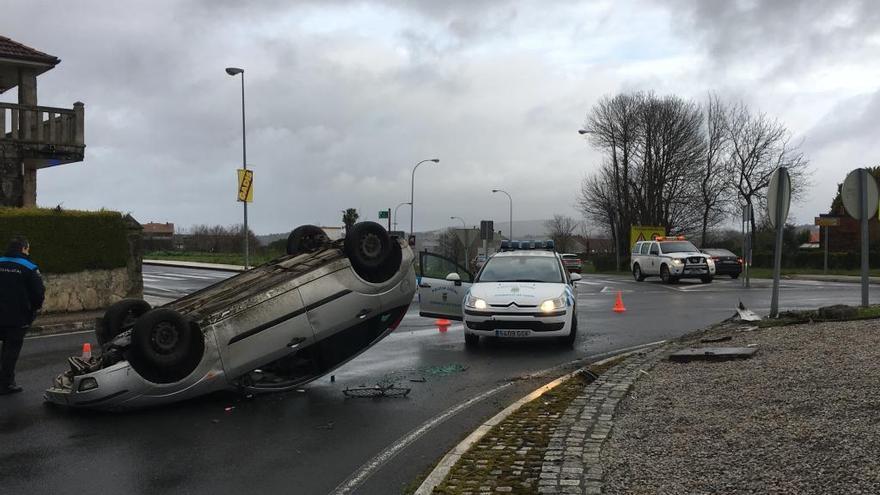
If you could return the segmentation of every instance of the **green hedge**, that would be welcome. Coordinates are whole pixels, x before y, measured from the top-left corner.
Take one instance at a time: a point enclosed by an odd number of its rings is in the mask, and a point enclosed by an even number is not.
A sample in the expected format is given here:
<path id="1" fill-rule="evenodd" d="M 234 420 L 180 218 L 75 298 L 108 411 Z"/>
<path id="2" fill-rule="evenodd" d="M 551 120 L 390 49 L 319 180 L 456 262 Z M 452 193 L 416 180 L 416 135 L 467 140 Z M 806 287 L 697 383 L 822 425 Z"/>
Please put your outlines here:
<path id="1" fill-rule="evenodd" d="M 127 238 L 128 227 L 121 213 L 109 211 L 88 212 L 83 211 L 30 208 L 0 208 L 0 255 L 13 235 L 24 235 L 30 241 L 32 258 L 44 273 L 70 273 L 93 269 L 112 269 L 126 266 L 129 255 L 129 248 Z"/>

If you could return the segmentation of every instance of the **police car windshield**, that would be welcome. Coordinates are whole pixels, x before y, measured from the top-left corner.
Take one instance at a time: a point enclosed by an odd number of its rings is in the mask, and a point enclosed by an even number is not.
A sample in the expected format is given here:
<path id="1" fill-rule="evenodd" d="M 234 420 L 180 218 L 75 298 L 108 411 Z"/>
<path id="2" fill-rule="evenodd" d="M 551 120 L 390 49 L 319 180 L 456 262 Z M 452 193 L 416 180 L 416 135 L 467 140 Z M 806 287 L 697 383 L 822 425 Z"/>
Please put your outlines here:
<path id="1" fill-rule="evenodd" d="M 545 256 L 510 256 L 508 257 L 494 257 L 489 260 L 478 277 L 477 282 L 531 282 L 560 283 L 564 282 L 559 263 L 555 257 Z"/>
<path id="2" fill-rule="evenodd" d="M 691 252 L 700 252 L 691 242 L 687 241 L 669 241 L 660 243 L 661 249 L 663 253 Z"/>

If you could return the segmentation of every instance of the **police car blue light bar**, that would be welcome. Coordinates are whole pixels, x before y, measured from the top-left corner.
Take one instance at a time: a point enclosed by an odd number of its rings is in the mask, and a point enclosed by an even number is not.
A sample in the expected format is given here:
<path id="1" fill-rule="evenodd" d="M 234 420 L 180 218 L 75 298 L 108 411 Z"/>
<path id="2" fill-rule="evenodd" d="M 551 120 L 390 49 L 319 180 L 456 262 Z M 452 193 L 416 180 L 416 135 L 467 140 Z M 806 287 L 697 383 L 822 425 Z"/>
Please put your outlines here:
<path id="1" fill-rule="evenodd" d="M 502 240 L 500 248 L 502 252 L 506 251 L 523 250 L 555 250 L 555 244 L 553 240 Z"/>

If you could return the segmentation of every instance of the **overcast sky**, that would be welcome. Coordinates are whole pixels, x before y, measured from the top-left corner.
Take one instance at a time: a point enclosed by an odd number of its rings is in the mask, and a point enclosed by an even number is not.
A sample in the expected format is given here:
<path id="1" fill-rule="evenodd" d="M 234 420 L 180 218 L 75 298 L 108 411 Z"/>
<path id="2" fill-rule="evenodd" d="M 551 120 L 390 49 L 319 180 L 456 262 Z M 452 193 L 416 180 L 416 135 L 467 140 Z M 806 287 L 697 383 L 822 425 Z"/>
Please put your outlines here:
<path id="1" fill-rule="evenodd" d="M 490 189 L 506 189 L 514 199 L 514 219 L 542 219 L 557 213 L 578 216 L 573 204 L 583 176 L 597 168 L 599 157 L 577 133 L 591 105 L 603 95 L 639 89 L 700 99 L 710 90 L 731 101 L 740 99 L 787 124 L 812 163 L 814 184 L 803 203 L 792 208 L 793 219 L 805 223 L 828 208 L 837 185 L 851 168 L 878 165 L 880 125 L 880 2 L 775 0 L 555 1 L 424 0 L 322 1 L 63 2 L 3 0 L 1 34 L 63 59 L 60 65 L 39 79 L 39 98 L 42 105 L 70 107 L 77 100 L 86 103 L 86 161 L 38 172 L 38 204 L 80 209 L 108 208 L 131 213 L 140 221 L 169 221 L 179 225 L 240 223 L 242 205 L 235 201 L 235 169 L 241 165 L 240 81 L 223 72 L 228 65 L 245 68 L 249 166 L 255 170 L 255 202 L 249 206 L 250 225 L 259 234 L 285 231 L 304 223 L 338 225 L 344 208 L 356 207 L 364 219 L 376 219 L 377 211 L 409 200 L 412 166 L 421 159 L 440 158 L 440 165 L 422 164 L 415 178 L 415 230 L 455 225 L 449 216 L 460 216 L 473 225 L 483 218 L 507 220 L 508 199 Z M 399 220 L 408 230 L 409 210 L 402 206 Z M 16 101 L 11 90 L 0 101 Z"/>

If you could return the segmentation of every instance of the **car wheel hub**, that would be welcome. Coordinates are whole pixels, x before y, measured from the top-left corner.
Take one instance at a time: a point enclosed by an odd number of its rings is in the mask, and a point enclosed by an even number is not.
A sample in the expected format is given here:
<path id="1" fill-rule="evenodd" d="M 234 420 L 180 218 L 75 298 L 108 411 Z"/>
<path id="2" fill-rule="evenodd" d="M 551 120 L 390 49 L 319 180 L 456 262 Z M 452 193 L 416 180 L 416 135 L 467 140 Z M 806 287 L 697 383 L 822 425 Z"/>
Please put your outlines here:
<path id="1" fill-rule="evenodd" d="M 174 350 L 179 340 L 179 334 L 176 328 L 172 325 L 168 323 L 161 323 L 154 329 L 151 340 L 154 349 L 158 352 L 164 354 L 168 354 Z"/>
<path id="2" fill-rule="evenodd" d="M 375 234 L 368 234 L 363 237 L 361 241 L 361 252 L 368 258 L 378 258 L 381 253 L 382 247 L 380 239 Z"/>

